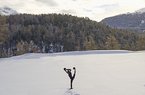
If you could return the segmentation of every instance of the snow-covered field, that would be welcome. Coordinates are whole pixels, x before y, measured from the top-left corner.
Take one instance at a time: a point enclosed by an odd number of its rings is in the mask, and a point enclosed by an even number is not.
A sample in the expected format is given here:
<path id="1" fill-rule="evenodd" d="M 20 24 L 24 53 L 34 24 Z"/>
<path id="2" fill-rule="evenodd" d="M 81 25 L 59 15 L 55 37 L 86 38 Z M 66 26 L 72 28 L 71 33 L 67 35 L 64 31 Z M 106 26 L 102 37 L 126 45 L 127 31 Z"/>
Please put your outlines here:
<path id="1" fill-rule="evenodd" d="M 145 95 L 145 51 L 136 52 L 124 51 L 88 51 L 86 52 L 70 52 L 66 53 L 48 54 L 26 54 L 19 56 L 8 58 L 0 59 L 0 95 Z M 71 68 L 75 66 L 77 71 L 76 77 L 73 84 L 74 90 L 68 90 L 69 86 L 69 78 L 62 68 Z"/>

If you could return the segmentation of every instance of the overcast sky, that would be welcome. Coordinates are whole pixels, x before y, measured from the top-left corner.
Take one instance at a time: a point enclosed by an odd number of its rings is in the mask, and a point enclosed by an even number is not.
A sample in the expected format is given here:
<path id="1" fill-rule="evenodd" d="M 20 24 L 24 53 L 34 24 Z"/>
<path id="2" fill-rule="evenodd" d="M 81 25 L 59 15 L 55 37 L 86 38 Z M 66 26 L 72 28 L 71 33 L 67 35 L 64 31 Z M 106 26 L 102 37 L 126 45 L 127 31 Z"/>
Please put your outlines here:
<path id="1" fill-rule="evenodd" d="M 65 13 L 83 17 L 88 17 L 93 20 L 99 21 L 104 18 L 107 17 L 115 15 L 129 12 L 133 12 L 141 8 L 144 8 L 145 6 L 145 0 L 0 0 L 0 7 L 6 6 L 12 8 L 21 13 L 41 14 L 50 13 Z"/>

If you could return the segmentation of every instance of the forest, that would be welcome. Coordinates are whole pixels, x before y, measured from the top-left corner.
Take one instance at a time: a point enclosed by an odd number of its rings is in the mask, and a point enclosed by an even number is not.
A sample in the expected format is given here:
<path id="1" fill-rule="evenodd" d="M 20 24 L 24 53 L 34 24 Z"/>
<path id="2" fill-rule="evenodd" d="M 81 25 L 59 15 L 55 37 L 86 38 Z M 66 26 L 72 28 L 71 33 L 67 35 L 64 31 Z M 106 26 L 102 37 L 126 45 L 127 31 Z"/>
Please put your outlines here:
<path id="1" fill-rule="evenodd" d="M 39 15 L 25 14 L 17 14 L 19 15 L 1 16 L 0 17 L 0 57 L 9 57 L 23 54 L 28 53 L 50 53 L 59 52 L 74 51 L 95 50 L 131 50 L 135 51 L 140 50 L 145 50 L 145 33 L 141 33 L 127 30 L 110 28 L 110 27 L 99 22 L 93 21 L 86 17 L 79 17 L 63 14 L 43 14 Z"/>

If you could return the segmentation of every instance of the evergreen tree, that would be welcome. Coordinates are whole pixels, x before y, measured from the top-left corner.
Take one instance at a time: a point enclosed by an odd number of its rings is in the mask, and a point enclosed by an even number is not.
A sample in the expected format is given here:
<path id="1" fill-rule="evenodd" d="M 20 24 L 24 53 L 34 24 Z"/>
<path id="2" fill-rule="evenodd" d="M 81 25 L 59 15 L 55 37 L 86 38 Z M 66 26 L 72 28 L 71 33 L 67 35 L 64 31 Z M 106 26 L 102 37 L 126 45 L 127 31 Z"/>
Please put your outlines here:
<path id="1" fill-rule="evenodd" d="M 118 49 L 119 51 L 120 47 L 119 43 L 114 36 L 108 36 L 106 40 L 105 47 L 106 45 L 106 49 L 110 49 L 113 50 L 116 49 L 114 50 Z"/>

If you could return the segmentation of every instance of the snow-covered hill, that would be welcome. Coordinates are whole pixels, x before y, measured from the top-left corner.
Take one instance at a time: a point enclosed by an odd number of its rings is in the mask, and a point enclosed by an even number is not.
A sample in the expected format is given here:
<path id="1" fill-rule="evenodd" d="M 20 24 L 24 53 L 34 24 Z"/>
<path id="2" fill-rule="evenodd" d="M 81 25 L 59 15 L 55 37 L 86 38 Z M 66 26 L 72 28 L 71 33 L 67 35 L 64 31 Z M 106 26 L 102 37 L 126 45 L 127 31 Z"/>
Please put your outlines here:
<path id="1" fill-rule="evenodd" d="M 143 8 L 138 10 L 134 13 L 145 13 L 145 8 Z"/>
<path id="2" fill-rule="evenodd" d="M 13 15 L 18 14 L 18 12 L 8 7 L 1 7 L 0 10 L 0 15 Z"/>
<path id="3" fill-rule="evenodd" d="M 113 28 L 123 29 L 127 29 L 135 31 L 144 32 L 145 32 L 145 8 L 141 8 L 143 9 L 140 9 L 132 13 L 127 13 L 114 16 L 103 19 L 101 22 L 107 25 L 108 25 Z"/>
<path id="4" fill-rule="evenodd" d="M 75 52 L 71 52 L 52 54 L 27 54 L 15 57 L 0 59 L 0 95 L 145 95 L 145 51 L 138 52 L 124 51 L 111 51 L 97 51 Z M 73 86 L 75 88 L 72 90 L 68 90 L 69 86 L 69 79 L 67 75 L 62 68 L 71 68 L 75 66 L 77 71 Z"/>

